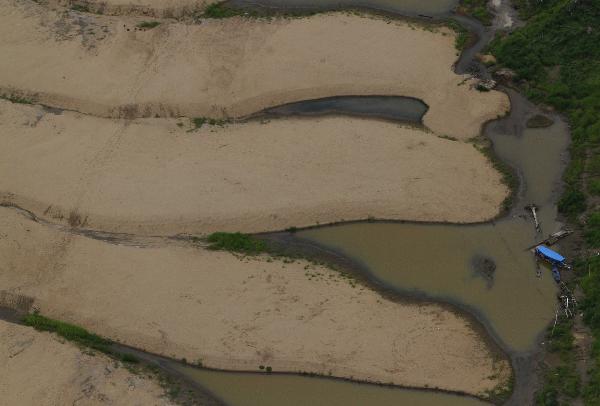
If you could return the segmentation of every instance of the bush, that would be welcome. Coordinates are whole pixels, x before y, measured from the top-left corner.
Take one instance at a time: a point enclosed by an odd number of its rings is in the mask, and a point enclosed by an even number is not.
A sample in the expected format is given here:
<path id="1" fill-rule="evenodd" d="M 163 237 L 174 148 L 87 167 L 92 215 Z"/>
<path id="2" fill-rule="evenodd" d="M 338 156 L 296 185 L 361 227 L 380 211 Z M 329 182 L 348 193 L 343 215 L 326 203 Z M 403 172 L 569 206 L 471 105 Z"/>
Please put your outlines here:
<path id="1" fill-rule="evenodd" d="M 207 240 L 210 244 L 208 248 L 214 250 L 223 250 L 248 254 L 256 254 L 268 251 L 265 242 L 257 239 L 249 235 L 240 233 L 235 233 L 217 232 L 208 236 Z"/>
<path id="2" fill-rule="evenodd" d="M 571 188 L 565 192 L 561 198 L 558 203 L 558 210 L 562 213 L 570 216 L 578 214 L 583 212 L 586 208 L 586 202 L 585 195 L 581 191 L 577 189 Z"/>
<path id="3" fill-rule="evenodd" d="M 109 346 L 111 342 L 78 326 L 63 322 L 47 318 L 36 313 L 24 316 L 23 322 L 27 325 L 35 328 L 36 330 L 53 332 L 66 339 L 106 353 L 110 353 Z"/>

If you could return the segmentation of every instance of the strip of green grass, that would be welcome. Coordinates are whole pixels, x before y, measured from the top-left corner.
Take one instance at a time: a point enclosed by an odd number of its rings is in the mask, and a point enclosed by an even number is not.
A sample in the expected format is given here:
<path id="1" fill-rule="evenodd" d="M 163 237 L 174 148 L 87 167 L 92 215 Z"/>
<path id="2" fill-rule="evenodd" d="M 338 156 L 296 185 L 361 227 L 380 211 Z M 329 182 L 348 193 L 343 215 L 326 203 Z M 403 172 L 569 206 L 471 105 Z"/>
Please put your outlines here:
<path id="1" fill-rule="evenodd" d="M 89 332 L 81 327 L 60 321 L 51 319 L 35 313 L 26 315 L 23 319 L 23 322 L 27 325 L 32 327 L 40 331 L 47 331 L 55 333 L 67 340 L 74 342 L 87 347 L 92 348 L 105 353 L 111 353 L 109 348 L 111 341 Z"/>
<path id="2" fill-rule="evenodd" d="M 241 253 L 249 255 L 254 255 L 267 252 L 267 246 L 265 242 L 246 234 L 240 233 L 215 232 L 207 237 L 207 241 L 209 244 L 208 248 L 212 250 L 222 250 Z"/>

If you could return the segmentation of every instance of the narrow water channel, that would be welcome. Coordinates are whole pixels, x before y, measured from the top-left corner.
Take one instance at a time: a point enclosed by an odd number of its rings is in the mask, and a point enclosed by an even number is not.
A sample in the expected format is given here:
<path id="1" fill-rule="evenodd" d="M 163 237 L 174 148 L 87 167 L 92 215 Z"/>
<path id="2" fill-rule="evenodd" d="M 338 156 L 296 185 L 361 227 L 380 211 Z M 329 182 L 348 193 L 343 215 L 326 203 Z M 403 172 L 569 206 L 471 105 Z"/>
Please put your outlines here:
<path id="1" fill-rule="evenodd" d="M 355 406 L 375 405 L 380 406 L 430 406 L 434 405 L 455 406 L 480 406 L 488 404 L 477 399 L 454 395 L 415 390 L 402 389 L 365 384 L 352 383 L 340 380 L 288 375 L 278 375 L 256 374 L 209 371 L 179 365 L 173 368 L 198 383 L 215 397 L 228 405 L 235 406 L 330 406 L 334 405 Z"/>
<path id="2" fill-rule="evenodd" d="M 421 100 L 409 97 L 395 96 L 338 96 L 295 102 L 266 109 L 251 116 L 251 117 L 270 118 L 293 116 L 318 116 L 342 114 L 412 123 L 421 123 L 423 118 L 429 107 Z"/>
<path id="3" fill-rule="evenodd" d="M 397 14 L 409 16 L 425 16 L 438 17 L 447 15 L 458 5 L 458 0 L 228 0 L 225 4 L 230 7 L 234 7 L 240 9 L 249 8 L 255 10 L 263 8 L 272 11 L 283 11 L 288 12 L 296 10 L 305 12 L 342 9 L 361 8 L 376 10 Z"/>

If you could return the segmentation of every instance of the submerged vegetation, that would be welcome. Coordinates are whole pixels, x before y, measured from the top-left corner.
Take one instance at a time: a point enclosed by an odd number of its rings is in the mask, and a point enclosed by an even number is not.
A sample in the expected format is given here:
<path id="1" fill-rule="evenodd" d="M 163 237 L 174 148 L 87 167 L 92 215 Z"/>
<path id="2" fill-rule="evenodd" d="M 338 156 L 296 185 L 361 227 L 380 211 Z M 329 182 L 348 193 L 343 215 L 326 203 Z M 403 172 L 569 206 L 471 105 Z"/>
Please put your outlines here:
<path id="1" fill-rule="evenodd" d="M 558 204 L 559 211 L 584 230 L 584 246 L 580 248 L 584 258 L 588 257 L 587 253 L 600 247 L 600 211 L 594 198 L 600 192 L 600 2 L 596 0 L 514 0 L 522 18 L 527 20 L 527 25 L 508 35 L 498 37 L 491 43 L 491 49 L 500 64 L 513 70 L 516 74 L 515 82 L 531 100 L 557 110 L 566 115 L 571 126 L 572 142 L 570 147 L 571 161 L 564 175 L 565 190 Z M 582 288 L 584 296 L 581 306 L 584 316 L 583 320 L 593 332 L 592 366 L 588 373 L 587 382 L 581 382 L 576 366 L 576 362 L 572 320 L 559 318 L 556 325 L 550 333 L 548 351 L 559 355 L 559 362 L 544 373 L 544 387 L 537 393 L 536 403 L 540 405 L 571 404 L 573 398 L 581 396 L 586 405 L 600 405 L 600 259 L 595 256 L 576 262 L 575 267 L 576 280 Z"/>
<path id="2" fill-rule="evenodd" d="M 160 25 L 162 23 L 158 21 L 143 21 L 137 24 L 138 29 L 139 28 L 144 29 L 151 29 L 156 27 Z"/>

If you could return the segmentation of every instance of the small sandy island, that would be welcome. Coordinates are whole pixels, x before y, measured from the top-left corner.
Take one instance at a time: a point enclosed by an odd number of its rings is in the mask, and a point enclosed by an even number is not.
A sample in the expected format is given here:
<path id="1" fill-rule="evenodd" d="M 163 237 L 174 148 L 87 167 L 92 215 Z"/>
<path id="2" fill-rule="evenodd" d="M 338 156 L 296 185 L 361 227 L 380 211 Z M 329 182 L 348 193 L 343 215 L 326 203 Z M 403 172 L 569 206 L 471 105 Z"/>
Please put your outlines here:
<path id="1" fill-rule="evenodd" d="M 84 326 L 89 330 L 136 347 L 177 358 L 200 360 L 206 366 L 236 370 L 258 371 L 259 364 L 270 366 L 276 371 L 303 371 L 349 378 L 417 387 L 438 388 L 483 396 L 488 391 L 506 384 L 511 371 L 508 361 L 489 346 L 464 318 L 435 304 L 409 304 L 395 303 L 331 270 L 302 261 L 287 263 L 262 257 L 250 259 L 166 241 L 163 246 L 143 248 L 112 244 L 68 233 L 31 221 L 13 209 L 0 208 L 0 286 L 13 293 L 33 297 L 42 314 Z"/>
<path id="2" fill-rule="evenodd" d="M 173 404 L 164 395 L 164 391 L 156 382 L 140 375 L 133 374 L 123 367 L 101 354 L 86 354 L 74 345 L 63 341 L 49 333 L 38 332 L 31 328 L 13 324 L 0 320 L 0 403 L 4 405 L 27 405 L 46 406 L 82 404 L 89 405 L 141 405 L 168 406 Z"/>
<path id="3" fill-rule="evenodd" d="M 481 221 L 494 217 L 507 193 L 499 174 L 473 145 L 441 138 L 429 133 L 387 122 L 344 117 L 279 119 L 264 123 L 256 121 L 222 127 L 206 125 L 191 132 L 189 120 L 143 119 L 133 121 L 98 118 L 69 112 L 55 114 L 36 106 L 25 106 L 0 100 L 0 202 L 15 204 L 52 221 L 104 230 L 145 234 L 205 233 L 217 231 L 257 232 L 349 220 L 376 218 L 429 221 L 468 222 Z"/>
<path id="4" fill-rule="evenodd" d="M 425 125 L 438 134 L 463 139 L 477 136 L 483 123 L 505 113 L 509 108 L 508 96 L 496 91 L 480 92 L 472 88 L 466 76 L 456 75 L 451 69 L 458 55 L 454 47 L 455 33 L 446 29 L 427 29 L 400 21 L 338 13 L 332 13 L 293 19 L 259 19 L 231 18 L 220 20 L 203 20 L 201 24 L 190 25 L 166 22 L 151 30 L 137 30 L 138 20 L 89 14 L 53 12 L 33 2 L 6 0 L 0 7 L 0 92 L 30 97 L 50 106 L 70 109 L 99 116 L 120 118 L 180 116 L 240 117 L 283 103 L 339 95 L 386 95 L 409 96 L 421 99 L 431 107 L 424 118 Z"/>

